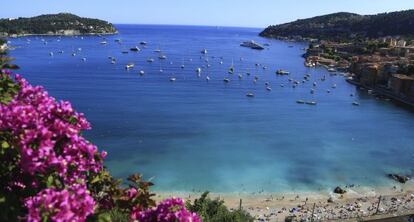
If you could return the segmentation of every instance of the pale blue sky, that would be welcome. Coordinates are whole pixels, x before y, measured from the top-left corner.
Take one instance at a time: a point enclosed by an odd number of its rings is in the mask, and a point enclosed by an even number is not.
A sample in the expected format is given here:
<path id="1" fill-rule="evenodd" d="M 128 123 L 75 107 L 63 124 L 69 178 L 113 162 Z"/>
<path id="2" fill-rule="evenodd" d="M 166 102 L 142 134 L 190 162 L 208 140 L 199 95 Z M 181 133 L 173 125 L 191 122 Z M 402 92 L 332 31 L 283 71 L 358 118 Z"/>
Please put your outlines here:
<path id="1" fill-rule="evenodd" d="M 265 27 L 271 24 L 277 24 L 308 17 L 342 11 L 364 14 L 373 14 L 414 8 L 414 0 L 287 0 L 283 1 L 275 0 L 206 0 L 202 1 L 197 0 L 87 0 L 9 0 L 6 5 L 8 10 L 0 10 L 0 17 L 27 17 L 46 13 L 69 12 L 86 17 L 94 17 L 107 20 L 113 23 L 153 24 L 209 25 L 214 26 L 234 26 L 257 27 Z"/>

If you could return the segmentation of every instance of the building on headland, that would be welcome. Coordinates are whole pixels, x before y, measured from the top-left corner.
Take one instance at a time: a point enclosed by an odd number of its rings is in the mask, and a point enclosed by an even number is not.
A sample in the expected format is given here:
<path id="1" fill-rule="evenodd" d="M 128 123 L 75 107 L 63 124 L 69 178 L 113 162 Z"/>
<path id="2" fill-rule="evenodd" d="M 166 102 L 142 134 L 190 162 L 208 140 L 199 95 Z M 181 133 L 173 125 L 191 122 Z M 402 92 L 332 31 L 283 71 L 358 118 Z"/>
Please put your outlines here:
<path id="1" fill-rule="evenodd" d="M 406 98 L 412 101 L 414 101 L 414 76 L 409 76 L 402 74 L 393 74 L 391 78 L 389 80 L 388 86 L 394 94 L 395 94 L 403 98 Z"/>

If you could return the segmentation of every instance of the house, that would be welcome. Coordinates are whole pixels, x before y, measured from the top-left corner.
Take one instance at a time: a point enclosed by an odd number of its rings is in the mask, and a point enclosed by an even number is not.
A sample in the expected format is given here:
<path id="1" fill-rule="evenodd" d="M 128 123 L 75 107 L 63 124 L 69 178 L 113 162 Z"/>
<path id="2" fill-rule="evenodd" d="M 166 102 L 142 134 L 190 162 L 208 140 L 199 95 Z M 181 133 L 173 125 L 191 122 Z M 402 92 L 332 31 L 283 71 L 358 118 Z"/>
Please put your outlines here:
<path id="1" fill-rule="evenodd" d="M 405 47 L 407 44 L 408 43 L 404 40 L 403 39 L 399 40 L 396 44 L 396 46 L 401 47 Z"/>

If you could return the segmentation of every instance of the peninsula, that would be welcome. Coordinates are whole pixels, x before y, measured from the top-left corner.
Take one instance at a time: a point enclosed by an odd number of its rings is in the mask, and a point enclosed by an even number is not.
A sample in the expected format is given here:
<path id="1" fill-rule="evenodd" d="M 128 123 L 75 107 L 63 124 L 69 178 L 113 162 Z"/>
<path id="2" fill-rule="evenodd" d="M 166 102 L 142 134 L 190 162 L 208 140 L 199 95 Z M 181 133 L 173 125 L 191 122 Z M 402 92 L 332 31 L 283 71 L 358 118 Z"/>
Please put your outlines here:
<path id="1" fill-rule="evenodd" d="M 309 67 L 320 65 L 325 66 L 334 76 L 338 70 L 346 74 L 348 82 L 365 89 L 378 98 L 390 99 L 414 107 L 414 10 L 406 10 L 397 12 L 385 13 L 374 15 L 361 15 L 343 12 L 320 16 L 279 25 L 270 26 L 261 32 L 260 36 L 285 40 L 301 40 L 309 41 L 309 45 L 304 56 L 306 58 L 305 65 Z"/>
<path id="2" fill-rule="evenodd" d="M 113 25 L 109 22 L 97 19 L 79 17 L 79 16 L 68 13 L 60 13 L 58 14 L 50 14 L 27 18 L 20 17 L 18 18 L 14 18 L 0 19 L 0 36 L 5 36 L 12 37 L 28 35 L 73 35 L 96 34 L 113 34 L 118 32 Z"/>

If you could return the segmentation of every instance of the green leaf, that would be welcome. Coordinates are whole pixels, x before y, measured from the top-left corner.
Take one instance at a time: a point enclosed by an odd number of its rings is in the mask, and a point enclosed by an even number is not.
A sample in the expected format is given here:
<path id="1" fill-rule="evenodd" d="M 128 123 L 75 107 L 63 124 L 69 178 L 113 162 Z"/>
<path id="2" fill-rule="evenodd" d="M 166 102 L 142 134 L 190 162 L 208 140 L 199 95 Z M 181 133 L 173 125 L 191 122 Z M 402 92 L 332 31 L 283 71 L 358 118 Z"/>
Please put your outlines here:
<path id="1" fill-rule="evenodd" d="M 9 143 L 6 141 L 2 141 L 1 146 L 3 149 L 6 149 L 10 147 Z"/>
<path id="2" fill-rule="evenodd" d="M 94 177 L 91 182 L 91 184 L 97 183 L 100 179 L 99 174 L 98 176 Z"/>
<path id="3" fill-rule="evenodd" d="M 52 175 L 49 175 L 47 178 L 46 185 L 48 188 L 53 187 L 54 181 L 54 179 Z"/>

